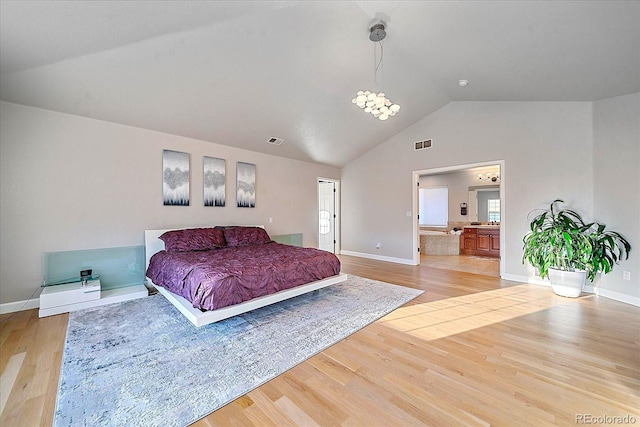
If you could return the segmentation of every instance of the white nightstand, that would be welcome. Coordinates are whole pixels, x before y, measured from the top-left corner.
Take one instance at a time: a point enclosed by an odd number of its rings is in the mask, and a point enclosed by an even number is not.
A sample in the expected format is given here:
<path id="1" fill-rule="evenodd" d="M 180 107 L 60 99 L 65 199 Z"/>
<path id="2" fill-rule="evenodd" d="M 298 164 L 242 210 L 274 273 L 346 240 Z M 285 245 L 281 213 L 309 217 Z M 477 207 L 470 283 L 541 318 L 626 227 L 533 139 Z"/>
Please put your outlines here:
<path id="1" fill-rule="evenodd" d="M 102 290 L 100 280 L 96 279 L 87 281 L 87 286 L 83 287 L 81 282 L 77 282 L 55 285 L 45 286 L 40 296 L 40 304 L 39 317 L 44 317 L 79 310 L 114 303 L 123 302 L 148 296 L 148 290 L 143 284 L 131 285 L 125 287 Z"/>
<path id="2" fill-rule="evenodd" d="M 88 281 L 86 286 L 82 286 L 82 282 L 77 282 L 48 286 L 44 287 L 40 295 L 40 306 L 39 317 L 41 317 L 68 312 L 94 305 L 91 303 L 101 298 L 101 287 L 99 279 Z"/>

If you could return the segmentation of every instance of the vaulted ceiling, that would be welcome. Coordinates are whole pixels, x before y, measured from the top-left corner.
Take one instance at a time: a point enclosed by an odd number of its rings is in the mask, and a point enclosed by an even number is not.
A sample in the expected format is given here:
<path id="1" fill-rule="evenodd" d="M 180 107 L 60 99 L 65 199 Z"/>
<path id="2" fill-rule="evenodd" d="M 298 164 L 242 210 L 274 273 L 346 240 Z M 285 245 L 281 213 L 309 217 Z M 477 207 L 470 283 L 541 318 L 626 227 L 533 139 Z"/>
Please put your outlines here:
<path id="1" fill-rule="evenodd" d="M 189 137 L 265 153 L 337 166 L 346 164 L 450 102 L 457 101 L 591 101 L 640 91 L 640 1 L 221 1 L 0 1 L 0 99 L 6 101 Z M 363 112 L 350 102 L 358 90 L 382 90 L 403 109 L 384 123 Z M 369 39 L 369 26 L 376 18 L 387 22 L 383 67 L 378 74 L 378 88 L 374 83 L 374 44 Z M 277 147 L 266 142 L 271 136 L 285 139 L 285 143 Z M 459 79 L 470 80 L 467 88 L 458 86 Z"/>

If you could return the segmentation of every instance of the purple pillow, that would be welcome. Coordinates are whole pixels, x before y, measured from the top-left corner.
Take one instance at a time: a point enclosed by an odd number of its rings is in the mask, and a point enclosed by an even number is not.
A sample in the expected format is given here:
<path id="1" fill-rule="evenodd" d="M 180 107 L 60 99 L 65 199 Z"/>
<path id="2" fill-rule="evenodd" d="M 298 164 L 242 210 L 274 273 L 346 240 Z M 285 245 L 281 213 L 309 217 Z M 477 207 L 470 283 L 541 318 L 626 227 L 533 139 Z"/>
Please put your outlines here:
<path id="1" fill-rule="evenodd" d="M 272 241 L 267 232 L 262 227 L 230 227 L 226 228 L 222 228 L 228 247 L 232 247 L 268 243 Z"/>
<path id="2" fill-rule="evenodd" d="M 215 228 L 195 228 L 193 229 L 186 229 L 169 231 L 162 234 L 159 238 L 164 241 L 166 252 L 178 252 L 199 251 L 210 250 L 225 247 L 226 243 L 223 230 Z"/>

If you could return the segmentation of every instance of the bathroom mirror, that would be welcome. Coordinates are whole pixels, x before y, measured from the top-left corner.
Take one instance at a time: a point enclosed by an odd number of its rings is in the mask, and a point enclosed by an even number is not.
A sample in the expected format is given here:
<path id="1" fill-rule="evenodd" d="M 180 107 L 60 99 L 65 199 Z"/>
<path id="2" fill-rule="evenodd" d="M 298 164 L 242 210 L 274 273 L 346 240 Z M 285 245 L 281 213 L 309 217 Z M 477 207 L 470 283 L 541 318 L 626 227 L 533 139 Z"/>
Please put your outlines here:
<path id="1" fill-rule="evenodd" d="M 500 185 L 490 186 L 477 186 L 469 187 L 469 196 L 468 205 L 469 221 L 486 223 L 491 222 L 500 222 Z"/>

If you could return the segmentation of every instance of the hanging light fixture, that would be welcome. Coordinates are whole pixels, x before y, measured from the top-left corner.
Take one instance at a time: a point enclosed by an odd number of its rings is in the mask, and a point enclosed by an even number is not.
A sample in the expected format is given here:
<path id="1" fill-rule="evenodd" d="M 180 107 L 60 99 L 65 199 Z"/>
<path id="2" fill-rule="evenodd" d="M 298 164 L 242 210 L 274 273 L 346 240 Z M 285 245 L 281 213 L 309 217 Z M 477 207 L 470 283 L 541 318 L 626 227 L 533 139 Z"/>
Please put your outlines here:
<path id="1" fill-rule="evenodd" d="M 352 99 L 352 103 L 355 104 L 364 111 L 383 121 L 396 115 L 400 109 L 399 105 L 394 103 L 382 92 L 377 93 L 369 90 L 362 90 L 357 92 L 356 97 Z M 370 28 L 370 34 L 369 39 L 380 46 L 380 53 L 381 51 L 380 61 L 376 63 L 375 44 L 374 47 L 374 81 L 377 86 L 377 72 L 382 64 L 383 58 L 383 49 L 381 41 L 386 37 L 385 27 L 385 23 L 381 21 L 376 21 Z"/>
<path id="2" fill-rule="evenodd" d="M 499 173 L 485 173 L 487 174 L 478 173 L 477 176 L 480 181 L 491 181 L 495 182 L 499 180 L 501 178 L 500 177 Z"/>

